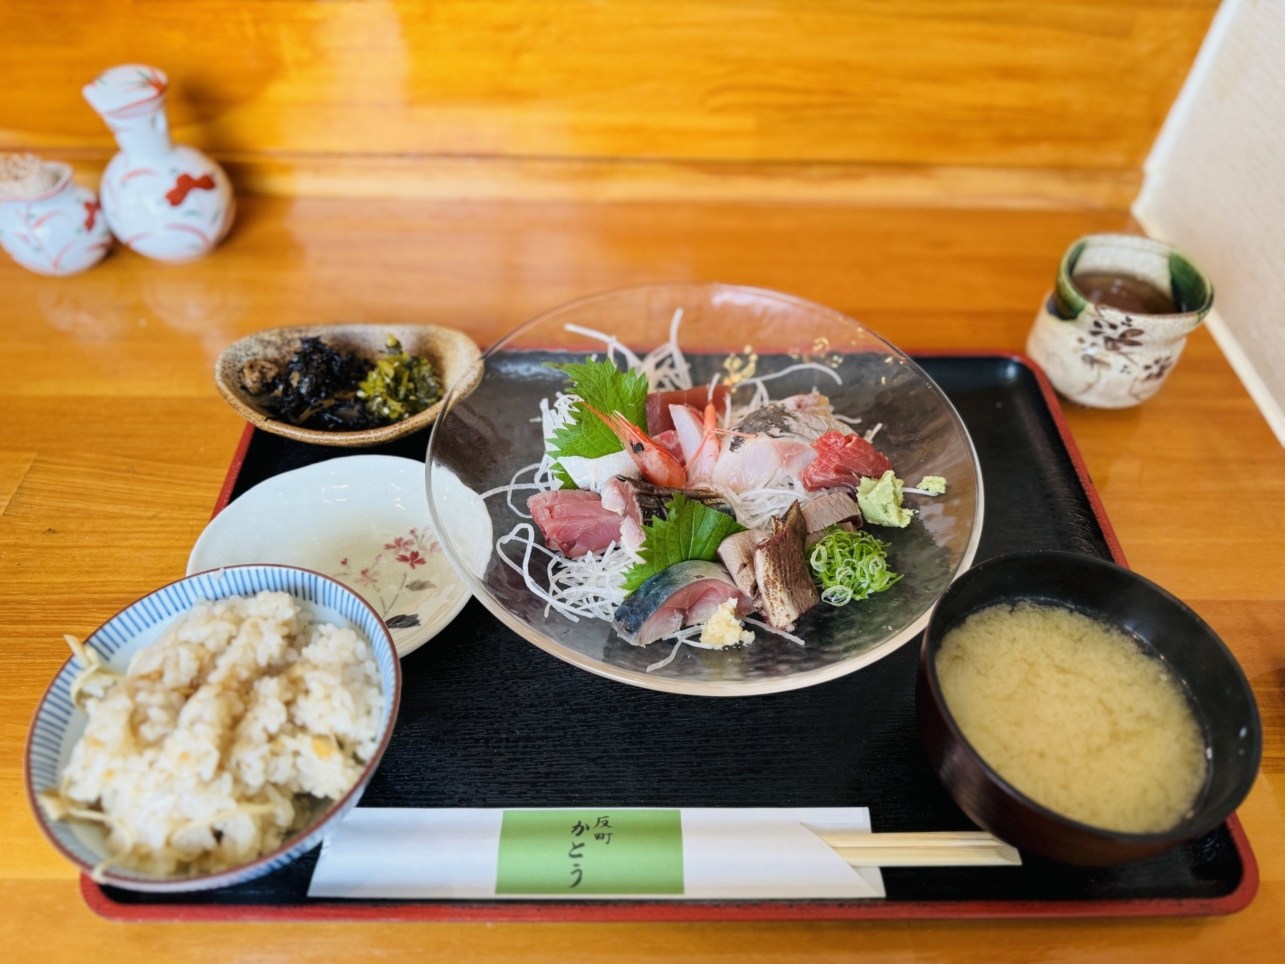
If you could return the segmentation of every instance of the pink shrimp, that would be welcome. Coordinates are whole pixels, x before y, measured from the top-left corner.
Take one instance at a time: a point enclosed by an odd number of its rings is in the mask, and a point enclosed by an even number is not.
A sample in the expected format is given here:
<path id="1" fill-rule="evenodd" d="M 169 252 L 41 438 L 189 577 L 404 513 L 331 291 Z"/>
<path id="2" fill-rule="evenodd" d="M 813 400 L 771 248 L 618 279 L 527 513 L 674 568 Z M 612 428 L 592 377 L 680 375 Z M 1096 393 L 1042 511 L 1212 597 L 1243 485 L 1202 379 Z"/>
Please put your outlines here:
<path id="1" fill-rule="evenodd" d="M 692 458 L 688 461 L 687 472 L 687 484 L 691 485 L 709 480 L 721 449 L 717 434 L 717 412 L 713 402 L 708 402 L 704 410 L 701 441 Z"/>
<path id="2" fill-rule="evenodd" d="M 618 412 L 605 415 L 582 401 L 578 403 L 596 416 L 616 434 L 637 465 L 644 479 L 652 484 L 669 488 L 681 488 L 685 483 L 687 474 L 683 466 L 677 459 Z"/>
<path id="3" fill-rule="evenodd" d="M 679 436 L 687 469 L 686 483 L 689 487 L 710 481 L 721 453 L 720 437 L 729 436 L 750 439 L 751 435 L 717 427 L 717 413 L 715 405 L 711 402 L 706 405 L 703 418 L 698 417 L 694 408 L 684 405 L 670 405 L 669 411 Z"/>

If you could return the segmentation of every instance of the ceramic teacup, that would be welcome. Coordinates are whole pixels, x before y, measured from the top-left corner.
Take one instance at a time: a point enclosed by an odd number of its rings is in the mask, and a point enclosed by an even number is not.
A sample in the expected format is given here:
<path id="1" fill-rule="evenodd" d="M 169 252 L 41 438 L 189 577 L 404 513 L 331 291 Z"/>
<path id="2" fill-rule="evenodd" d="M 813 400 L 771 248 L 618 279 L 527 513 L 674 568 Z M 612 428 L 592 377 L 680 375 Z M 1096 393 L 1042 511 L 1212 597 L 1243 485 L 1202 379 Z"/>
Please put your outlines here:
<path id="1" fill-rule="evenodd" d="M 1141 236 L 1104 234 L 1083 237 L 1069 247 L 1060 264 L 1056 285 L 1039 311 L 1027 342 L 1027 353 L 1042 366 L 1057 391 L 1075 402 L 1098 408 L 1123 408 L 1137 405 L 1151 397 L 1164 382 L 1184 348 L 1187 335 L 1201 324 L 1213 304 L 1213 287 L 1204 274 L 1188 259 L 1164 244 Z"/>

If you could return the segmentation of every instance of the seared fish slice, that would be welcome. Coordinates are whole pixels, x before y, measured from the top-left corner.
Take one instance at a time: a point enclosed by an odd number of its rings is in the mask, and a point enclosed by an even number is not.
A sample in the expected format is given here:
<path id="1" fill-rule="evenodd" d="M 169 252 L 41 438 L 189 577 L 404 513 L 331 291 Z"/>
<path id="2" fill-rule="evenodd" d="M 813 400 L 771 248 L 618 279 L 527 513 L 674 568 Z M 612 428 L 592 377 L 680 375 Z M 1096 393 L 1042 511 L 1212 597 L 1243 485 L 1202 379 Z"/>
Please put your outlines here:
<path id="1" fill-rule="evenodd" d="M 788 628 L 801 614 L 820 603 L 820 597 L 813 583 L 805 555 L 807 528 L 800 505 L 795 501 L 787 512 L 783 520 L 773 519 L 774 532 L 756 546 L 754 556 L 755 574 L 761 601 L 760 608 L 769 624 L 778 628 Z"/>
<path id="2" fill-rule="evenodd" d="M 864 523 L 858 503 L 846 492 L 835 492 L 826 494 L 803 505 L 802 510 L 809 534 L 819 532 L 832 525 L 847 522 L 853 523 L 858 528 Z"/>
<path id="3" fill-rule="evenodd" d="M 816 393 L 792 396 L 763 406 L 746 415 L 732 428 L 737 432 L 754 435 L 763 435 L 773 438 L 788 438 L 811 442 L 828 432 L 848 433 L 852 429 L 835 419 L 828 398 Z M 733 437 L 731 451 L 737 450 L 746 440 Z"/>
<path id="4" fill-rule="evenodd" d="M 718 554 L 739 589 L 747 595 L 754 596 L 757 584 L 754 566 L 754 555 L 756 546 L 770 534 L 758 529 L 742 530 L 725 538 L 719 547 Z"/>
<path id="5" fill-rule="evenodd" d="M 718 492 L 708 489 L 672 489 L 652 484 L 640 479 L 634 479 L 621 476 L 608 482 L 603 489 L 603 503 L 606 508 L 633 519 L 640 527 L 655 517 L 667 518 L 666 504 L 679 494 L 735 518 L 735 513 L 730 503 Z"/>

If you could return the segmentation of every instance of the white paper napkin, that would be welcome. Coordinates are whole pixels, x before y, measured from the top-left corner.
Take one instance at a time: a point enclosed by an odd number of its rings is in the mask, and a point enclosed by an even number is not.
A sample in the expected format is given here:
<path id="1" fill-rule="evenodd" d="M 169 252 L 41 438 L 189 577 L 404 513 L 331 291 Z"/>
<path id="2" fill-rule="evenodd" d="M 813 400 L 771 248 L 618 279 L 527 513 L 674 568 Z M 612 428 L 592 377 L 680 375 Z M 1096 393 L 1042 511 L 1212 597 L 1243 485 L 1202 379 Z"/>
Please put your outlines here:
<path id="1" fill-rule="evenodd" d="M 868 808 L 685 808 L 678 810 L 581 807 L 549 810 L 356 808 L 327 837 L 309 887 L 309 897 L 433 899 L 752 899 L 865 898 L 886 896 L 878 868 L 853 868 L 809 829 L 870 833 Z M 639 888 L 664 888 L 659 892 L 639 892 Z"/>

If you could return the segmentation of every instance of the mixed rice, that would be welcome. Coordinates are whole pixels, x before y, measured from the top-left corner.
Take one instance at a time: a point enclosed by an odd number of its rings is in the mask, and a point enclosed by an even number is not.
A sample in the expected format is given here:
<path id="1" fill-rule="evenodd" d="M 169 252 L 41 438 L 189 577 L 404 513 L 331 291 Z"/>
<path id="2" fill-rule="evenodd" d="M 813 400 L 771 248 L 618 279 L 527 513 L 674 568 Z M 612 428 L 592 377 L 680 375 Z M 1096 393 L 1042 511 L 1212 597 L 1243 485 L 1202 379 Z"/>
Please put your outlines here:
<path id="1" fill-rule="evenodd" d="M 308 822 L 324 801 L 339 798 L 353 786 L 377 747 L 383 699 L 379 672 L 369 643 L 353 630 L 315 622 L 287 593 L 264 591 L 253 597 L 200 602 L 151 645 L 135 653 L 124 676 L 105 670 L 96 654 L 68 638 L 87 666 L 72 686 L 73 697 L 89 718 L 64 772 L 59 789 L 44 793 L 41 801 L 54 818 L 89 820 L 104 824 L 112 854 L 111 865 L 157 875 L 210 873 L 239 865 L 273 849 Z"/>

